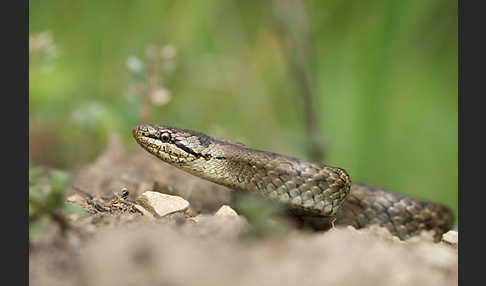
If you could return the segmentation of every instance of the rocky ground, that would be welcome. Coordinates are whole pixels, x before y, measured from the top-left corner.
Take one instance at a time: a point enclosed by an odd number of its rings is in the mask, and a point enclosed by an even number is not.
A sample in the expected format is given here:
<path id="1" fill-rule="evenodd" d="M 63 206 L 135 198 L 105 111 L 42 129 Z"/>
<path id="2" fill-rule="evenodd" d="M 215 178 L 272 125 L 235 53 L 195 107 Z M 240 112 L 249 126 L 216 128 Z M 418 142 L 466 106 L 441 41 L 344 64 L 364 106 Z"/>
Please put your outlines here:
<path id="1" fill-rule="evenodd" d="M 63 232 L 55 223 L 48 226 L 42 238 L 30 247 L 29 260 L 29 285 L 270 285 L 458 285 L 458 267 L 457 232 L 452 231 L 444 235 L 442 242 L 434 243 L 428 233 L 404 242 L 392 237 L 387 230 L 379 227 L 362 230 L 351 228 L 336 228 L 326 232 L 314 232 L 286 226 L 285 231 L 253 236 L 251 222 L 231 208 L 231 190 L 197 178 L 164 164 L 138 147 L 128 152 L 114 137 L 105 150 L 95 162 L 77 171 L 67 194 L 67 200 L 82 206 L 89 212 L 83 217 L 70 216 L 70 228 Z"/>

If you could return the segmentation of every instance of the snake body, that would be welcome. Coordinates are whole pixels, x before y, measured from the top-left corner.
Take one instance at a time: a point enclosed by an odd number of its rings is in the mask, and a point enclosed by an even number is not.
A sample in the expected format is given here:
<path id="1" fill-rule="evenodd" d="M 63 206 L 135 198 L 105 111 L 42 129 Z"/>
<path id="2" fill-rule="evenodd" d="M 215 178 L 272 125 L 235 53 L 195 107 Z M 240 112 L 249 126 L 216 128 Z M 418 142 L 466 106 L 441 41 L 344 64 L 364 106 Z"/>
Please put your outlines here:
<path id="1" fill-rule="evenodd" d="M 453 221 L 452 213 L 447 207 L 434 203 L 415 199 L 388 192 L 376 187 L 351 182 L 350 177 L 344 169 L 315 163 L 270 152 L 255 150 L 242 144 L 193 131 L 174 127 L 154 125 L 141 125 L 133 128 L 133 136 L 142 147 L 154 156 L 171 165 L 202 178 L 238 191 L 251 192 L 287 205 L 292 212 L 304 222 L 316 229 L 327 229 L 331 223 L 338 225 L 350 225 L 359 228 L 375 225 L 386 227 L 392 234 L 406 240 L 424 230 L 432 230 L 437 240 L 450 229 Z"/>

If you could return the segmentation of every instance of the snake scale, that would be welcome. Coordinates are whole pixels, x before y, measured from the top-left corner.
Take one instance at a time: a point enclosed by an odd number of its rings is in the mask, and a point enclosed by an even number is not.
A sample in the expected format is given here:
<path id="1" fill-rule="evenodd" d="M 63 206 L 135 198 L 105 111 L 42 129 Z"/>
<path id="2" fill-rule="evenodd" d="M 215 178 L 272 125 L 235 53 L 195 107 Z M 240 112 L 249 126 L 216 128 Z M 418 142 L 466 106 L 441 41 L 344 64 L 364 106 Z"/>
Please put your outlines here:
<path id="1" fill-rule="evenodd" d="M 251 192 L 287 205 L 289 210 L 304 223 L 316 229 L 327 229 L 333 223 L 337 225 L 351 225 L 357 228 L 378 225 L 386 228 L 394 235 L 404 240 L 418 234 L 423 230 L 432 230 L 436 240 L 440 240 L 441 235 L 450 229 L 453 222 L 453 215 L 447 207 L 435 203 L 414 199 L 389 192 L 373 186 L 351 182 L 350 177 L 344 169 L 306 161 L 275 153 L 256 150 L 242 144 L 185 129 L 147 124 L 138 126 L 133 129 L 133 136 L 140 145 L 150 153 L 165 162 L 194 175 L 238 191 Z"/>

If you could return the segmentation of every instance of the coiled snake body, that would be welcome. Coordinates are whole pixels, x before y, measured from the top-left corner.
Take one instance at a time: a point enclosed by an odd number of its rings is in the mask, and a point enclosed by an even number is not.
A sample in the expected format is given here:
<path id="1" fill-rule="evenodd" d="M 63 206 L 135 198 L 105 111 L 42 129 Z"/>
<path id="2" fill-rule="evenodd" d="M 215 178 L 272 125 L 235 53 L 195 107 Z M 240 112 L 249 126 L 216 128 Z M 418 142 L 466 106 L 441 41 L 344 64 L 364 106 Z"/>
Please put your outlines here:
<path id="1" fill-rule="evenodd" d="M 215 183 L 223 185 L 238 191 L 252 192 L 287 205 L 296 215 L 316 229 L 326 229 L 332 221 L 337 225 L 350 225 L 360 228 L 375 224 L 385 227 L 393 234 L 402 239 L 406 239 L 424 230 L 434 230 L 436 241 L 451 227 L 453 220 L 452 212 L 442 205 L 401 196 L 378 188 L 362 184 L 352 183 L 347 172 L 343 169 L 310 162 L 274 153 L 252 149 L 242 144 L 192 131 L 168 126 L 141 125 L 133 128 L 133 136 L 143 148 L 163 161 L 192 174 Z"/>

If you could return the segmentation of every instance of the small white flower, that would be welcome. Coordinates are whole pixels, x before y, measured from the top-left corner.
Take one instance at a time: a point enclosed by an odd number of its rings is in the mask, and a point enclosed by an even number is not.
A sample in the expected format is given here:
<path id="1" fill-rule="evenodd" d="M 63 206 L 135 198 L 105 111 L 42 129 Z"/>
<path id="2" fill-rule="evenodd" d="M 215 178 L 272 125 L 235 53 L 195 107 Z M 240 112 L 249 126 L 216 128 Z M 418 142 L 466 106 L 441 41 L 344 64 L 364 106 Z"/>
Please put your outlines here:
<path id="1" fill-rule="evenodd" d="M 132 72 L 140 72 L 143 68 L 143 63 L 138 57 L 134 56 L 131 56 L 127 58 L 126 64 L 128 69 Z"/>
<path id="2" fill-rule="evenodd" d="M 168 44 L 170 45 L 165 45 L 161 50 L 161 57 L 166 60 L 168 60 L 173 58 L 176 56 L 177 52 L 176 48 L 172 45 Z"/>
<path id="3" fill-rule="evenodd" d="M 155 90 L 150 94 L 151 102 L 156 105 L 163 105 L 169 102 L 171 98 L 171 95 L 169 90 L 164 88 L 160 88 Z"/>

